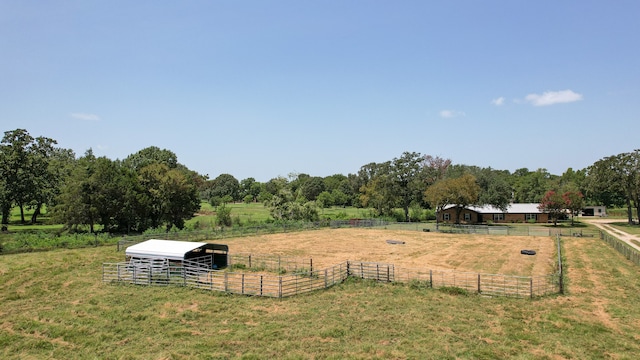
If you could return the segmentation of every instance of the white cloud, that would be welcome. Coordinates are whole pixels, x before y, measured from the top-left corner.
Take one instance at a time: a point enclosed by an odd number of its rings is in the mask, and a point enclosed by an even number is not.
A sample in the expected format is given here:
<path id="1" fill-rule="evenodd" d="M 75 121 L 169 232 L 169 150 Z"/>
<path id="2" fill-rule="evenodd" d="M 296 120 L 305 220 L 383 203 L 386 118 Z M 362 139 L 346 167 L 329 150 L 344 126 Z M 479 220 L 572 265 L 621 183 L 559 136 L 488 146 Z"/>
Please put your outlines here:
<path id="1" fill-rule="evenodd" d="M 86 113 L 72 113 L 71 116 L 72 117 L 76 119 L 87 121 L 100 121 L 100 117 L 98 115 Z"/>
<path id="2" fill-rule="evenodd" d="M 494 99 L 490 102 L 493 104 L 497 106 L 500 106 L 504 104 L 505 100 L 505 98 L 504 97 L 501 97 Z"/>
<path id="3" fill-rule="evenodd" d="M 525 101 L 530 103 L 535 106 L 547 106 L 562 103 L 567 103 L 579 101 L 583 100 L 583 95 L 576 93 L 571 90 L 564 90 L 560 91 L 548 91 L 541 94 L 530 94 L 525 97 Z"/>
<path id="4" fill-rule="evenodd" d="M 443 110 L 438 114 L 443 118 L 449 118 L 462 117 L 466 115 L 464 112 L 453 110 Z"/>

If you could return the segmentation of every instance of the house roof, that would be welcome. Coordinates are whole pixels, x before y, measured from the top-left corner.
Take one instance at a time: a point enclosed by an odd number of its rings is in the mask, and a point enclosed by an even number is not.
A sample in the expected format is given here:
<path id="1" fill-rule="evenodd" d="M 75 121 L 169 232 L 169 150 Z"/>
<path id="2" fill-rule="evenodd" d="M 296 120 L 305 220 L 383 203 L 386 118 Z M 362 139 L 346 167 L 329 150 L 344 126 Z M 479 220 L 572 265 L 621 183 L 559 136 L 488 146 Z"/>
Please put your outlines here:
<path id="1" fill-rule="evenodd" d="M 208 244 L 207 243 L 178 241 L 170 240 L 162 240 L 152 239 L 128 247 L 126 250 L 126 255 L 128 256 L 140 258 L 160 258 L 174 260 L 183 260 L 187 253 Z"/>
<path id="2" fill-rule="evenodd" d="M 539 204 L 537 203 L 511 203 L 507 208 L 505 212 L 496 207 L 490 205 L 478 206 L 469 206 L 465 208 L 478 213 L 485 214 L 503 213 L 520 214 L 537 214 L 544 213 L 538 208 Z M 455 205 L 452 205 L 445 207 L 445 210 L 451 208 L 455 207 Z"/>

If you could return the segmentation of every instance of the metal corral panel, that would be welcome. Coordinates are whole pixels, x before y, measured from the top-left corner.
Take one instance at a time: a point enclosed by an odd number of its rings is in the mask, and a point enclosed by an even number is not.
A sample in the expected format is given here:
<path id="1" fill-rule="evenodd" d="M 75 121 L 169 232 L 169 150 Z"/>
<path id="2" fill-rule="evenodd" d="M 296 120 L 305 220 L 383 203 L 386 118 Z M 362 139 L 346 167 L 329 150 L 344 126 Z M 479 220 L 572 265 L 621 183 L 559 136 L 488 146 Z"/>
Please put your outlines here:
<path id="1" fill-rule="evenodd" d="M 126 249 L 126 256 L 138 258 L 160 258 L 180 261 L 184 259 L 186 254 L 207 244 L 208 243 L 179 241 L 169 240 L 163 240 L 151 239 L 131 246 Z"/>

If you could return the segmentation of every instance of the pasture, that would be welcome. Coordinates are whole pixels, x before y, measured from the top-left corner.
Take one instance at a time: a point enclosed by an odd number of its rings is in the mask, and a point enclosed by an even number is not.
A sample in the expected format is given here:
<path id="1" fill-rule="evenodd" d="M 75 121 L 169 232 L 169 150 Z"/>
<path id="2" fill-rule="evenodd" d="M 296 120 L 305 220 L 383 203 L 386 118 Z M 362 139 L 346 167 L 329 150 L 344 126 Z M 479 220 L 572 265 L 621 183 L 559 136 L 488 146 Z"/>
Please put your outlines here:
<path id="1" fill-rule="evenodd" d="M 418 287 L 407 284 L 383 284 L 352 279 L 327 290 L 281 299 L 241 296 L 176 287 L 116 286 L 101 283 L 101 263 L 122 260 L 124 255 L 113 247 L 102 247 L 7 255 L 0 257 L 0 357 L 7 359 L 272 359 L 401 359 L 416 358 L 463 359 L 496 358 L 543 359 L 634 359 L 640 351 L 640 292 L 639 269 L 597 238 L 564 238 L 564 246 L 568 275 L 567 294 L 534 299 L 494 298 Z M 532 264 L 518 265 L 505 256 L 509 241 L 525 241 L 506 237 L 486 238 L 476 235 L 413 234 L 368 229 L 350 230 L 333 229 L 321 240 L 324 230 L 227 240 L 231 251 L 250 251 L 297 256 L 304 248 L 318 263 L 351 256 L 357 247 L 347 241 L 337 242 L 330 248 L 328 241 L 350 231 L 349 237 L 362 241 L 370 261 L 382 256 L 386 239 L 406 240 L 405 244 L 386 250 L 391 259 L 407 259 L 409 265 L 432 261 L 432 265 L 449 268 L 517 273 L 547 271 L 545 252 L 552 252 L 553 239 L 533 238 L 513 246 L 531 248 L 541 251 Z M 456 260 L 446 253 L 475 255 L 486 261 Z M 440 243 L 438 250 L 422 251 L 415 246 L 419 243 Z M 548 242 L 550 247 L 536 246 Z M 492 257 L 501 261 L 488 262 Z"/>
<path id="2" fill-rule="evenodd" d="M 320 269 L 348 260 L 387 263 L 400 267 L 414 269 L 427 268 L 524 276 L 553 274 L 557 262 L 555 241 L 550 237 L 485 235 L 465 236 L 429 232 L 377 229 L 347 229 L 330 229 L 297 233 L 271 234 L 222 240 L 229 246 L 231 253 L 271 254 L 292 257 L 312 258 L 314 267 Z M 535 256 L 524 256 L 520 254 L 520 249 L 534 249 L 539 253 Z M 405 244 L 389 244 L 386 240 L 397 240 Z"/>

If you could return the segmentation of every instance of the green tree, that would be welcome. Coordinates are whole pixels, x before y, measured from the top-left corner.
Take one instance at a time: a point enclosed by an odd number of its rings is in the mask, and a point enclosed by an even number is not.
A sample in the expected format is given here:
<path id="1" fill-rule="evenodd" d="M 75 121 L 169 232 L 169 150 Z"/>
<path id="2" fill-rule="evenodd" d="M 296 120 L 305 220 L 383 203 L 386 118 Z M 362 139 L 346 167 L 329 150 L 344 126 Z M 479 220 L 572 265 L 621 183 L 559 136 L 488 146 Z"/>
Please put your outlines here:
<path id="1" fill-rule="evenodd" d="M 153 164 L 164 164 L 170 169 L 178 167 L 178 162 L 176 154 L 169 150 L 160 148 L 155 146 L 150 146 L 130 155 L 123 160 L 123 165 L 131 168 L 138 172 L 143 168 Z"/>
<path id="2" fill-rule="evenodd" d="M 244 200 L 249 196 L 252 198 L 249 202 L 254 201 L 257 199 L 262 189 L 262 187 L 260 183 L 256 181 L 253 177 L 252 177 L 241 180 L 239 186 L 239 197 Z"/>
<path id="3" fill-rule="evenodd" d="M 490 168 L 481 168 L 476 166 L 460 165 L 454 165 L 449 168 L 447 177 L 452 178 L 456 178 L 460 177 L 464 174 L 470 174 L 475 177 L 480 190 L 478 204 L 485 205 L 490 205 L 505 211 L 511 202 L 513 191 L 509 181 L 509 171 L 500 171 Z"/>
<path id="4" fill-rule="evenodd" d="M 54 189 L 58 186 L 49 166 L 54 150 L 55 140 L 44 137 L 33 138 L 25 129 L 17 129 L 12 131 L 6 131 L 0 145 L 0 175 L 4 180 L 4 191 L 8 201 L 20 207 L 21 223 L 25 223 L 25 208 L 32 205 L 36 210 L 31 221 L 35 222 L 43 204 L 51 200 Z"/>
<path id="5" fill-rule="evenodd" d="M 331 193 L 327 191 L 324 191 L 318 195 L 316 201 L 317 205 L 322 209 L 331 207 L 332 206 L 334 201 Z"/>
<path id="6" fill-rule="evenodd" d="M 333 205 L 340 206 L 347 206 L 349 203 L 349 196 L 339 189 L 335 189 L 331 192 L 331 196 Z"/>
<path id="7" fill-rule="evenodd" d="M 200 209 L 200 202 L 197 193 L 197 189 L 195 185 L 189 181 L 183 172 L 176 169 L 172 169 L 167 172 L 162 185 L 162 192 L 164 200 L 164 217 L 163 219 L 166 223 L 167 231 L 174 226 L 180 229 L 184 229 L 185 220 L 193 217 L 196 212 Z"/>
<path id="8" fill-rule="evenodd" d="M 221 174 L 213 180 L 209 196 L 223 198 L 228 195 L 231 199 L 231 201 L 239 200 L 240 188 L 240 184 L 237 179 L 233 176 L 229 174 Z"/>
<path id="9" fill-rule="evenodd" d="M 7 189 L 6 180 L 2 177 L 0 177 L 0 203 L 1 223 L 1 227 L 0 231 L 4 232 L 8 230 L 8 226 L 10 214 L 12 203 L 9 196 Z"/>
<path id="10" fill-rule="evenodd" d="M 554 187 L 552 183 L 552 175 L 545 169 L 539 169 L 535 171 L 530 171 L 524 167 L 516 170 L 511 176 L 513 192 L 513 202 L 520 203 L 539 203 L 547 190 Z"/>
<path id="11" fill-rule="evenodd" d="M 196 187 L 183 172 L 177 169 L 169 169 L 165 164 L 152 164 L 141 169 L 139 173 L 140 182 L 144 191 L 141 197 L 141 203 L 144 210 L 142 218 L 144 220 L 145 228 L 151 227 L 156 228 L 162 224 L 166 225 L 167 231 L 174 226 L 180 229 L 184 228 L 184 220 L 193 217 L 194 213 L 199 209 L 200 203 Z"/>
<path id="12" fill-rule="evenodd" d="M 319 177 L 309 177 L 299 188 L 299 193 L 305 198 L 310 201 L 315 201 L 319 194 L 326 190 L 325 183 L 323 178 Z"/>
<path id="13" fill-rule="evenodd" d="M 324 183 L 325 190 L 331 192 L 334 190 L 338 189 L 342 191 L 345 190 L 341 187 L 345 186 L 343 184 L 347 183 L 348 185 L 348 180 L 347 176 L 340 174 L 335 174 L 326 177 L 323 179 Z"/>
<path id="14" fill-rule="evenodd" d="M 56 222 L 64 223 L 67 229 L 77 231 L 79 225 L 88 225 L 91 233 L 95 232 L 95 226 L 99 217 L 99 199 L 102 195 L 99 191 L 99 187 L 96 181 L 95 173 L 97 160 L 90 148 L 84 153 L 86 154 L 78 159 L 70 174 L 65 180 L 60 192 L 56 200 L 56 204 L 53 209 L 53 216 Z"/>
<path id="15" fill-rule="evenodd" d="M 460 223 L 460 215 L 463 209 L 471 205 L 478 204 L 480 189 L 474 176 L 470 174 L 465 174 L 458 178 L 447 178 L 437 182 L 425 191 L 424 196 L 426 201 L 436 208 L 437 213 L 442 211 L 450 206 L 454 206 L 456 215 L 455 220 L 456 225 Z"/>
<path id="16" fill-rule="evenodd" d="M 410 221 L 409 208 L 412 202 L 418 201 L 422 200 L 422 195 L 426 188 L 426 180 L 422 165 L 425 158 L 420 153 L 412 152 L 404 152 L 400 157 L 392 159 L 391 174 L 394 183 L 392 189 L 397 194 L 398 200 L 404 212 L 405 221 Z"/>
<path id="17" fill-rule="evenodd" d="M 640 210 L 640 151 L 636 150 L 629 153 L 623 153 L 601 159 L 588 168 L 587 173 L 587 187 L 590 197 L 595 198 L 606 205 L 613 203 L 619 205 L 624 204 L 627 209 L 627 215 L 629 224 L 633 224 L 633 214 L 632 210 L 635 206 L 637 212 Z"/>
<path id="18" fill-rule="evenodd" d="M 398 206 L 398 198 L 397 193 L 394 188 L 395 183 L 391 173 L 391 162 L 379 163 L 381 164 L 371 163 L 363 166 L 360 171 L 360 176 L 365 180 L 359 191 L 360 193 L 360 203 L 365 207 L 369 207 L 376 210 L 377 215 L 390 215 L 395 207 Z"/>

